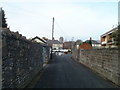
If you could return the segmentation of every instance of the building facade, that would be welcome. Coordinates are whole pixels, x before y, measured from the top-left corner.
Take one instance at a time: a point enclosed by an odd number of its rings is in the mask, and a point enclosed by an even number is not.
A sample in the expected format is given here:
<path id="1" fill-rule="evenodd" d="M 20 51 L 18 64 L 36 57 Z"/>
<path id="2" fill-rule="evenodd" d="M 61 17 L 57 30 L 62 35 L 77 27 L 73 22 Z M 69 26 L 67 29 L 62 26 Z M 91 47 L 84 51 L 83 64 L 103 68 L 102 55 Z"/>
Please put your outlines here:
<path id="1" fill-rule="evenodd" d="M 118 47 L 115 45 L 115 41 L 114 38 L 111 37 L 112 33 L 116 32 L 118 30 L 117 26 L 116 28 L 114 28 L 111 30 L 107 32 L 102 35 L 101 36 L 101 46 L 107 48 L 112 47 L 110 48 Z"/>
<path id="2" fill-rule="evenodd" d="M 63 43 L 64 42 L 64 38 L 62 37 L 60 37 L 59 40 L 60 43 Z"/>
<path id="3" fill-rule="evenodd" d="M 54 50 L 62 49 L 63 47 L 63 43 L 62 43 L 57 40 L 48 40 L 47 43 L 51 48 L 52 46 L 53 51 Z"/>
<path id="4" fill-rule="evenodd" d="M 100 40 L 91 40 L 92 47 L 95 48 L 100 48 L 101 47 L 101 43 Z M 84 42 L 89 43 L 90 40 L 87 40 Z"/>

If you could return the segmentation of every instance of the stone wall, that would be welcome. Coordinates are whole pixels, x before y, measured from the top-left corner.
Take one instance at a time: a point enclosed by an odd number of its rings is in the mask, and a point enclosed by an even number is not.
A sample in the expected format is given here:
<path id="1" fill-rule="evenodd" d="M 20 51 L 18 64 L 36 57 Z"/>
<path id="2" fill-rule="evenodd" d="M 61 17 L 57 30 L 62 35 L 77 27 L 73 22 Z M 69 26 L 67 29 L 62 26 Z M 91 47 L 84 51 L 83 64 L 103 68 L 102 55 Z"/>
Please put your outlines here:
<path id="1" fill-rule="evenodd" d="M 98 73 L 105 78 L 106 78 L 111 81 L 117 84 L 118 85 L 120 85 L 119 79 L 120 80 L 119 64 L 120 60 L 118 56 L 119 54 L 118 49 L 112 48 L 114 49 L 99 49 L 83 50 L 73 51 L 73 54 L 74 59 L 75 59 L 82 64 L 88 67 L 94 71 Z M 76 51 L 77 53 L 78 51 L 80 52 L 76 54 L 78 55 L 74 55 Z M 79 56 L 79 58 L 74 57 L 75 56 Z"/>
<path id="2" fill-rule="evenodd" d="M 3 30 L 2 33 L 2 88 L 23 88 L 26 84 L 30 82 L 35 75 L 42 69 L 44 63 L 44 59 L 49 60 L 49 47 L 45 45 L 41 45 L 41 44 L 36 42 L 32 42 L 28 40 L 23 36 L 17 32 L 12 32 L 8 30 Z M 44 47 L 44 51 L 43 49 Z"/>
<path id="3" fill-rule="evenodd" d="M 2 89 L 2 36 L 1 38 L 2 34 L 1 36 L 1 31 L 0 32 L 0 90 Z M 0 30 L 1 30 L 1 26 L 0 25 Z"/>

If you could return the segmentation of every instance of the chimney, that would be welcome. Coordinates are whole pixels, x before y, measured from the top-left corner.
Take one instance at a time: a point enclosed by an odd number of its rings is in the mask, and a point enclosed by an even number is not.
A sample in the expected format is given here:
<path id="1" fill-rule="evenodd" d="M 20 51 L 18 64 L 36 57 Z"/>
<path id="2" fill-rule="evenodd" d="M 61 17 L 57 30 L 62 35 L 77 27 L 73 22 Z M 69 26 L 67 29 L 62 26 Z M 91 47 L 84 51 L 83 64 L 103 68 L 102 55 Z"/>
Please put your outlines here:
<path id="1" fill-rule="evenodd" d="M 91 36 L 90 39 L 91 40 L 92 40 Z"/>
<path id="2" fill-rule="evenodd" d="M 90 36 L 90 40 L 89 43 L 92 47 L 92 38 Z"/>
<path id="3" fill-rule="evenodd" d="M 51 39 L 54 40 L 54 37 Z"/>

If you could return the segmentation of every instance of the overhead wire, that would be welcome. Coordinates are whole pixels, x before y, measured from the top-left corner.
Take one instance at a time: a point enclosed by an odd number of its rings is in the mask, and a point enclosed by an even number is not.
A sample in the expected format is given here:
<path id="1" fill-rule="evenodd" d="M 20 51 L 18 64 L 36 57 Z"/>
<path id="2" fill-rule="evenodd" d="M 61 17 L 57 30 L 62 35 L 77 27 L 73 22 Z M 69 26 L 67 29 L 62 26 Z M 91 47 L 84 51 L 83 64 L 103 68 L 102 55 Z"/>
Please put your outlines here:
<path id="1" fill-rule="evenodd" d="M 62 33 L 60 34 L 62 34 L 64 38 L 66 38 L 67 33 L 66 35 L 66 33 L 61 27 L 56 20 L 55 18 L 55 23 L 58 27 L 58 28 Z M 63 35 L 63 34 L 64 34 L 65 35 Z"/>
<path id="2" fill-rule="evenodd" d="M 19 7 L 15 5 L 12 6 L 12 8 L 15 8 L 16 9 L 11 11 L 8 9 L 8 10 L 6 10 L 7 13 L 21 14 L 25 16 L 25 15 L 30 15 L 32 17 L 39 19 L 37 17 L 39 17 L 40 18 L 40 16 L 39 16 L 41 14 L 41 18 L 45 18 L 45 19 L 51 19 L 50 17 L 44 14 L 42 12 L 38 11 L 38 13 L 41 13 L 38 15 L 34 13 L 34 10 L 30 10 L 30 9 L 23 9 L 22 7 L 20 11 L 20 7 Z M 58 23 L 55 18 L 55 23 L 59 30 L 62 31 L 60 32 L 62 36 L 63 35 L 65 38 L 67 34 L 66 33 L 61 27 Z M 4 5 L 3 5 L 3 9 L 4 9 Z M 18 10 L 16 10 L 17 8 Z M 2 3 L 1 6 L 2 6 Z M 39 20 L 36 20 L 39 21 Z M 5 3 L 4 3 L 5 4 Z M 23 10 L 22 10 L 23 9 Z M 61 33 L 62 32 L 62 33 Z"/>

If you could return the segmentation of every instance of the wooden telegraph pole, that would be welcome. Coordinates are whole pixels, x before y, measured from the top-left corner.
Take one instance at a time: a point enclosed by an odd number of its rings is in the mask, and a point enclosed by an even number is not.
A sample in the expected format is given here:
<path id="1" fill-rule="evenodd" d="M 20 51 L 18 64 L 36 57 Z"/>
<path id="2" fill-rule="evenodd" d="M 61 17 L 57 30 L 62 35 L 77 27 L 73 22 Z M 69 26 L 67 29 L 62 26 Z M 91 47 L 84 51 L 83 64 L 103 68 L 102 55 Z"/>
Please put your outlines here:
<path id="1" fill-rule="evenodd" d="M 54 18 L 53 16 L 52 28 L 52 41 L 54 38 Z"/>
<path id="2" fill-rule="evenodd" d="M 52 40 L 54 40 L 54 18 L 53 16 L 52 27 Z M 51 48 L 51 60 L 52 58 L 52 46 Z"/>

